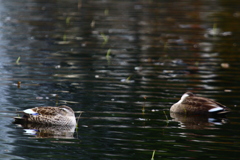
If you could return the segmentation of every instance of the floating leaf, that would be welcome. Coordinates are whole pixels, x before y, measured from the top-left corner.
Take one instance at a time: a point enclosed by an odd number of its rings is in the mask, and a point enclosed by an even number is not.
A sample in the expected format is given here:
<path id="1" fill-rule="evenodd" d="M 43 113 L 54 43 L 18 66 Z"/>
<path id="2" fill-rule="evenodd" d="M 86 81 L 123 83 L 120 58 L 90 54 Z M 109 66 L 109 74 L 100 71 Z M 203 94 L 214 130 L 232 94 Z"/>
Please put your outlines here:
<path id="1" fill-rule="evenodd" d="M 110 10 L 106 9 L 105 8 L 104 13 L 106 16 L 109 15 L 109 11 Z"/>
<path id="2" fill-rule="evenodd" d="M 154 160 L 155 152 L 155 151 L 154 149 L 152 155 L 151 160 Z"/>
<path id="3" fill-rule="evenodd" d="M 71 20 L 71 17 L 67 17 L 66 20 L 66 24 L 69 25 Z"/>
<path id="4" fill-rule="evenodd" d="M 109 63 L 110 63 L 111 55 L 110 57 L 111 51 L 111 49 L 108 49 L 106 56 L 106 58 L 108 62 Z"/>
<path id="5" fill-rule="evenodd" d="M 19 56 L 16 61 L 16 64 L 19 64 L 17 65 L 21 64 L 19 62 L 21 58 L 20 56 Z"/>
<path id="6" fill-rule="evenodd" d="M 105 45 L 108 41 L 108 36 L 107 36 L 102 33 L 101 32 L 101 37 L 102 37 L 104 41 L 103 41 L 102 45 Z"/>

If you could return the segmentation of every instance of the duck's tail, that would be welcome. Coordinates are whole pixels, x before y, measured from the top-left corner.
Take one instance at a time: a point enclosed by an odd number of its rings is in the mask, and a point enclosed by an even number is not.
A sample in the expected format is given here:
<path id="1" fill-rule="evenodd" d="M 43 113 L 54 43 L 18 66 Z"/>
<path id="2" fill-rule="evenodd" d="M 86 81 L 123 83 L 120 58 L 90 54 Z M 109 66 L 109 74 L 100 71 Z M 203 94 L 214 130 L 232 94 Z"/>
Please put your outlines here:
<path id="1" fill-rule="evenodd" d="M 216 113 L 219 115 L 224 115 L 230 113 L 232 111 L 230 109 L 226 109 L 224 110 Z"/>
<path id="2" fill-rule="evenodd" d="M 214 110 L 213 108 L 212 112 L 209 113 L 212 113 L 214 115 L 225 115 L 229 113 L 230 111 L 231 113 L 231 109 L 230 109 L 226 107 L 220 109 L 218 110 Z M 220 107 L 219 106 L 219 108 L 220 108 Z"/>
<path id="3" fill-rule="evenodd" d="M 15 121 L 12 123 L 17 124 L 22 124 L 26 122 L 26 119 L 23 117 L 14 117 Z"/>

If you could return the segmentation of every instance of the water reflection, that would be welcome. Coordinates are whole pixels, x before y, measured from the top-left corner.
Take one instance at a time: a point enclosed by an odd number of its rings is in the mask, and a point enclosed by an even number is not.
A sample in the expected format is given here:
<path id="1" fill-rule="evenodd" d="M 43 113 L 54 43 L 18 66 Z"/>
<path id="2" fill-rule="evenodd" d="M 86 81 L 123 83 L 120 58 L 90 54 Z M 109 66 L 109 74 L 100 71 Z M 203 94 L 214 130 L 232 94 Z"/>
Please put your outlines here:
<path id="1" fill-rule="evenodd" d="M 73 104 L 73 110 L 86 110 L 88 118 L 82 120 L 81 136 L 83 140 L 81 145 L 52 145 L 46 137 L 72 137 L 71 133 L 58 133 L 65 129 L 28 126 L 22 126 L 23 128 L 36 129 L 35 137 L 45 137 L 41 139 L 30 139 L 14 128 L 10 129 L 5 125 L 11 123 L 2 118 L 1 128 L 3 134 L 0 140 L 8 141 L 12 146 L 5 144 L 1 147 L 9 147 L 12 155 L 16 155 L 29 159 L 63 158 L 68 159 L 78 159 L 80 154 L 85 159 L 123 159 L 121 155 L 126 159 L 150 159 L 153 150 L 157 150 L 155 159 L 199 158 L 203 155 L 208 158 L 219 158 L 230 153 L 229 152 L 219 152 L 219 144 L 206 145 L 202 143 L 201 147 L 178 136 L 169 136 L 168 132 L 175 133 L 182 129 L 166 127 L 165 116 L 154 112 L 148 114 L 142 114 L 142 107 L 148 113 L 152 110 L 161 111 L 174 103 L 174 99 L 187 90 L 193 90 L 217 100 L 222 99 L 223 103 L 239 104 L 239 51 L 238 47 L 239 41 L 239 8 L 233 9 L 229 5 L 230 15 L 226 9 L 220 2 L 215 0 L 211 1 L 202 0 L 198 1 L 123 1 L 82 0 L 46 1 L 39 0 L 9 1 L 2 0 L 1 11 L 1 32 L 1 56 L 0 65 L 2 76 L 0 87 L 2 110 L 20 110 L 34 106 L 53 105 L 60 103 Z M 221 138 L 215 141 L 237 140 L 239 124 L 229 125 L 222 125 L 224 129 L 217 132 L 209 129 L 217 126 L 213 119 L 199 119 L 174 116 L 174 120 L 180 123 L 183 127 L 208 129 L 206 130 L 193 130 L 201 134 L 215 135 Z M 209 30 L 216 21 L 221 34 Z M 22 82 L 20 88 L 9 84 Z M 221 151 L 231 147 L 223 143 Z M 16 66 L 15 61 L 21 55 L 20 63 Z M 190 147 L 192 151 L 187 150 L 178 146 Z M 233 91 L 223 95 L 225 89 Z M 220 64 L 229 64 L 229 67 L 221 67 Z M 240 121 L 236 114 L 234 121 Z M 104 42 L 103 35 L 109 39 Z M 201 153 L 193 152 L 193 150 L 203 151 Z M 193 140 L 201 140 L 198 136 Z M 217 11 L 221 16 L 214 15 Z M 231 35 L 225 36 L 228 31 Z M 103 112 L 112 112 L 107 115 Z M 166 134 L 160 134 L 164 130 Z M 110 48 L 111 53 L 107 54 Z M 234 14 L 235 18 L 231 18 Z"/>
<path id="2" fill-rule="evenodd" d="M 173 113 L 171 111 L 170 115 L 173 119 L 173 121 L 179 122 L 180 128 L 189 129 L 214 129 L 212 128 L 216 125 L 220 125 L 228 123 L 228 119 L 226 117 L 222 116 L 212 116 L 214 117 L 203 115 L 188 115 Z"/>
<path id="3" fill-rule="evenodd" d="M 35 138 L 53 138 L 68 139 L 72 139 L 75 137 L 73 136 L 76 128 L 76 126 L 67 126 L 51 125 L 47 125 L 32 123 L 23 123 L 21 124 L 15 124 L 19 127 L 23 128 L 25 132 L 24 134 L 27 135 L 35 136 Z"/>

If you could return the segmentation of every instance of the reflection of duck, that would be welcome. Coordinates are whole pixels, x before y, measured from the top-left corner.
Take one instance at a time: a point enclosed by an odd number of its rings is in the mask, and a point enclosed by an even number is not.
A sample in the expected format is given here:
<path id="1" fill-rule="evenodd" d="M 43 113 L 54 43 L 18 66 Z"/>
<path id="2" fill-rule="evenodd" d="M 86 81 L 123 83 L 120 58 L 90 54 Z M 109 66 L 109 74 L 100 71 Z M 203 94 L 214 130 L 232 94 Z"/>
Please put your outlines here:
<path id="1" fill-rule="evenodd" d="M 37 107 L 29 109 L 24 110 L 23 113 L 24 113 L 23 117 L 15 117 L 15 122 L 13 123 L 24 123 L 28 122 L 40 124 L 51 125 L 63 125 L 76 126 L 76 120 L 74 112 L 70 107 L 63 105 L 62 106 L 56 107 L 48 107 L 50 106 L 44 107 Z"/>
<path id="2" fill-rule="evenodd" d="M 194 94 L 190 92 L 185 92 L 187 93 L 183 94 L 181 98 L 178 102 L 171 106 L 170 111 L 174 113 L 186 114 L 190 115 L 203 114 L 225 114 L 231 111 L 229 109 L 223 105 L 210 99 L 202 97 L 198 97 L 194 95 Z"/>
<path id="3" fill-rule="evenodd" d="M 202 116 L 194 115 L 186 115 L 174 113 L 171 112 L 170 115 L 173 119 L 173 121 L 180 122 L 180 124 L 181 128 L 190 129 L 207 129 L 209 127 L 217 125 L 221 125 L 229 122 L 228 121 L 224 116 L 214 116 L 200 115 Z"/>
<path id="4" fill-rule="evenodd" d="M 70 125 L 64 125 L 66 126 L 60 125 L 46 125 L 34 123 L 27 122 L 20 125 L 20 126 L 24 128 L 26 136 L 27 135 L 32 135 L 36 137 L 37 138 L 55 138 L 68 139 L 72 139 L 75 137 L 73 137 L 75 129 L 76 126 Z"/>

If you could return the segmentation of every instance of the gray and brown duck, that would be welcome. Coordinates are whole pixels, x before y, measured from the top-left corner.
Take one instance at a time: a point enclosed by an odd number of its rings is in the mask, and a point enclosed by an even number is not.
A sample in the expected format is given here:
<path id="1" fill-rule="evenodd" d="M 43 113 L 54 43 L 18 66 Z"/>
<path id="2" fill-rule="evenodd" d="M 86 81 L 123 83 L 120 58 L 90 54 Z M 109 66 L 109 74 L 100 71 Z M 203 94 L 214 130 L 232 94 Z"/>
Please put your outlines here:
<path id="1" fill-rule="evenodd" d="M 222 115 L 227 113 L 230 112 L 230 109 L 223 105 L 213 100 L 207 98 L 195 96 L 194 94 L 190 92 L 187 92 L 183 94 L 181 98 L 178 102 L 171 106 L 170 111 L 171 112 L 175 113 L 191 115 L 198 114 L 207 114 Z"/>
<path id="2" fill-rule="evenodd" d="M 15 117 L 15 122 L 13 123 L 33 123 L 51 125 L 67 125 L 76 126 L 76 120 L 74 112 L 70 107 L 63 105 L 62 106 L 56 107 L 47 106 L 45 107 L 38 107 L 27 109 L 23 111 L 23 117 Z"/>

